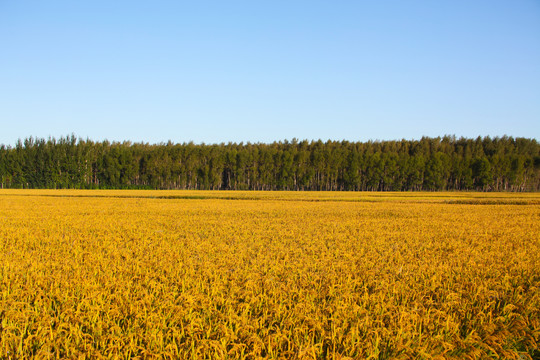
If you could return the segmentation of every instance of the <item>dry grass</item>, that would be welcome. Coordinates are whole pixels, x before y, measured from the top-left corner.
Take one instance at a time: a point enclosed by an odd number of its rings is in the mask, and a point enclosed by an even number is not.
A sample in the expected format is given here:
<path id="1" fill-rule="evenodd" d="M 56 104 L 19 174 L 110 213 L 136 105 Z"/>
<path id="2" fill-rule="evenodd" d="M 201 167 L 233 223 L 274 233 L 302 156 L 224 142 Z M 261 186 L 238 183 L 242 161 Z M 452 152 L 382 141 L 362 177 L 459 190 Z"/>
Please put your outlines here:
<path id="1" fill-rule="evenodd" d="M 540 322 L 540 194 L 418 193 L 331 193 L 143 191 L 26 191 L 4 190 L 0 192 L 0 358 L 178 358 L 201 359 L 313 358 L 360 359 L 529 358 L 539 356 Z"/>

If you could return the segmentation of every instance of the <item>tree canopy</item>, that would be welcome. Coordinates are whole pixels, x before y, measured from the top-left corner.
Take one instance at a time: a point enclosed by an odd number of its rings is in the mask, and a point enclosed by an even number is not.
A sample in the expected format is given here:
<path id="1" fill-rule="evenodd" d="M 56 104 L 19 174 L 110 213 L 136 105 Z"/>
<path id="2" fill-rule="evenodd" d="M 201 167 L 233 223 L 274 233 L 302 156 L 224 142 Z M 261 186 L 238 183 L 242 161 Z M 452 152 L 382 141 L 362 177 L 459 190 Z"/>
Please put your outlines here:
<path id="1" fill-rule="evenodd" d="M 534 139 L 505 137 L 468 139 L 449 136 L 416 140 L 354 142 L 344 141 L 282 141 L 269 144 L 257 143 L 200 144 L 188 143 L 176 144 L 171 142 L 156 144 L 83 140 L 72 135 L 58 139 L 28 138 L 17 142 L 15 146 L 0 146 L 0 187 L 5 188 L 87 188 L 210 189 L 261 190 L 405 191 L 436 190 L 525 191 L 540 191 L 540 144 Z"/>

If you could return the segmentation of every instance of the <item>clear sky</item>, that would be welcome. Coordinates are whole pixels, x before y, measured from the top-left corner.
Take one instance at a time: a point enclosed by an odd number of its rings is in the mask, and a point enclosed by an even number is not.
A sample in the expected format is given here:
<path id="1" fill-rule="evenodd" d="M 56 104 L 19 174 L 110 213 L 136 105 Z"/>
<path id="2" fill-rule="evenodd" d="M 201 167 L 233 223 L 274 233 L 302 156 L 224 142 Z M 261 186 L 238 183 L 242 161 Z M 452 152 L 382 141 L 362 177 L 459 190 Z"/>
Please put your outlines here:
<path id="1" fill-rule="evenodd" d="M 353 141 L 407 139 L 450 134 L 467 137 L 511 135 L 540 139 L 540 0 L 434 0 L 330 1 L 326 0 L 210 1 L 0 0 L 0 144 L 14 144 L 18 138 L 70 135 L 97 140 L 149 142 L 272 142 L 291 138 Z"/>

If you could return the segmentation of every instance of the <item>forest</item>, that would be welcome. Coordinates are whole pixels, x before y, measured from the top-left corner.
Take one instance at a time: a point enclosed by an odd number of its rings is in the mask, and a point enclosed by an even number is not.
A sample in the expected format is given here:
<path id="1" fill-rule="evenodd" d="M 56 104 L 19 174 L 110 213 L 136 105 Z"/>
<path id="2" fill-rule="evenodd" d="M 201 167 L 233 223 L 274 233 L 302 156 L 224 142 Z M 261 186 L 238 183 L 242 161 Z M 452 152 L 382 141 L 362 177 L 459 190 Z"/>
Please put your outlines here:
<path id="1" fill-rule="evenodd" d="M 430 191 L 453 190 L 498 191 L 540 191 L 540 146 L 536 139 L 504 137 L 458 138 L 451 136 L 433 138 L 425 137 L 419 140 L 373 141 L 368 142 L 287 140 L 269 144 L 259 143 L 195 144 L 191 142 L 179 144 L 170 142 L 157 144 L 102 141 L 98 142 L 70 135 L 59 139 L 30 137 L 16 142 L 15 146 L 0 145 L 0 188 L 97 189 L 172 189 L 253 190 L 394 191 Z"/>

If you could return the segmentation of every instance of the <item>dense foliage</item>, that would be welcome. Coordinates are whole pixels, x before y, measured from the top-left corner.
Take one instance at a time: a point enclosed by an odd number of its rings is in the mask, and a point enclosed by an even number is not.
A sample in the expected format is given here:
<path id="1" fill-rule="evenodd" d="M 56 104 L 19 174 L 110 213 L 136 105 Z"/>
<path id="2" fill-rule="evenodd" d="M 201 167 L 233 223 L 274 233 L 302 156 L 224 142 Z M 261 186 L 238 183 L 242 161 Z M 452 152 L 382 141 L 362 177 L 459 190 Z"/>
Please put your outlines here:
<path id="1" fill-rule="evenodd" d="M 188 143 L 149 144 L 125 142 L 97 142 L 79 139 L 72 135 L 58 140 L 29 138 L 18 142 L 15 147 L 0 146 L 0 182 L 2 188 L 120 188 L 272 190 L 365 190 L 388 191 L 429 190 L 536 191 L 540 190 L 540 144 L 534 139 L 505 137 L 468 139 L 449 136 L 416 140 L 362 142 L 332 141 L 286 141 L 269 144 L 235 143 L 209 145 Z"/>

